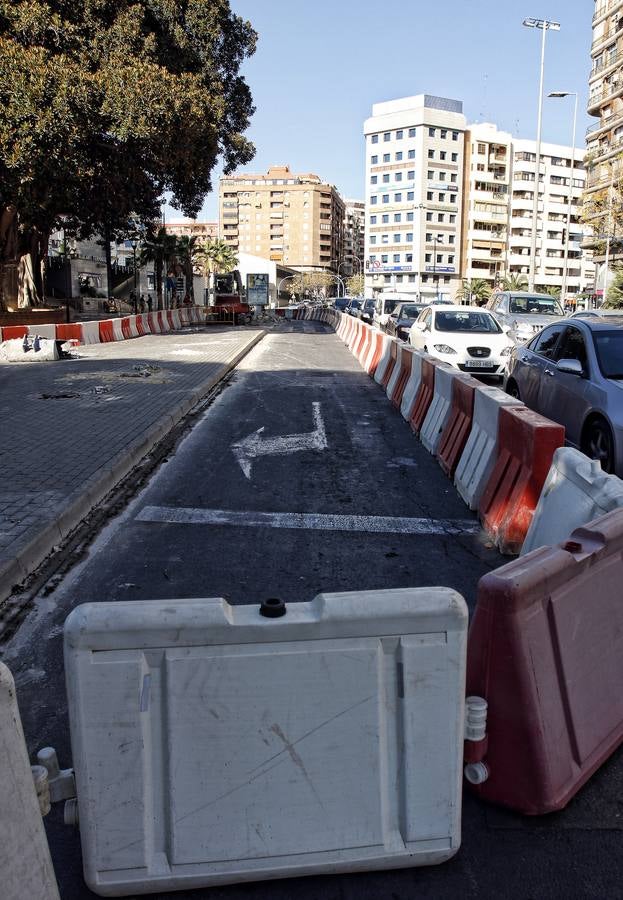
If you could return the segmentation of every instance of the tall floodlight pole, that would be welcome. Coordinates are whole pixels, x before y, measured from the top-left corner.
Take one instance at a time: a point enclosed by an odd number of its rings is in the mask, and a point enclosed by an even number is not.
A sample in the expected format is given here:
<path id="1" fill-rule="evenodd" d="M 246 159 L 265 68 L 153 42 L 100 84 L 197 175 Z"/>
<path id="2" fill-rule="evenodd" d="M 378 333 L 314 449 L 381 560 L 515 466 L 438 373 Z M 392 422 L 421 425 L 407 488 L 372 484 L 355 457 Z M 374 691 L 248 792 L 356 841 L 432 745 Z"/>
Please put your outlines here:
<path id="1" fill-rule="evenodd" d="M 548 97 L 553 98 L 564 98 L 570 96 L 574 96 L 574 107 L 572 133 L 572 147 L 571 164 L 569 192 L 566 223 L 566 231 L 564 247 L 563 276 L 561 290 L 561 300 L 564 305 L 567 287 L 568 275 L 568 261 L 570 234 L 570 228 L 573 194 L 573 185 L 575 165 L 575 147 L 578 100 L 578 93 L 566 91 L 556 91 L 548 93 Z"/>
<path id="2" fill-rule="evenodd" d="M 537 125 L 536 152 L 536 167 L 531 246 L 531 253 L 529 273 L 529 290 L 534 292 L 535 282 L 536 260 L 537 227 L 538 223 L 538 207 L 540 176 L 540 156 L 541 140 L 543 93 L 545 46 L 545 39 L 547 30 L 560 31 L 560 24 L 549 20 L 531 18 L 527 18 L 522 21 L 524 26 L 532 28 L 540 28 L 542 32 L 539 89 Z"/>

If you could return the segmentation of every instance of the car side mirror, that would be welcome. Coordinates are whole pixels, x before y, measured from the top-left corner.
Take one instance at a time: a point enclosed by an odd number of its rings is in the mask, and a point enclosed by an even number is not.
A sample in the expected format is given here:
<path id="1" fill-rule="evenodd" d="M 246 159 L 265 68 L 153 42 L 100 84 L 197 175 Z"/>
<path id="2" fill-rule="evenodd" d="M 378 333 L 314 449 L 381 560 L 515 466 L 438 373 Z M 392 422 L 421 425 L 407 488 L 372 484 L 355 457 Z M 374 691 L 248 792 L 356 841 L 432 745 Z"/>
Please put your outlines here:
<path id="1" fill-rule="evenodd" d="M 557 368 L 559 371 L 582 377 L 581 376 L 585 373 L 581 362 L 576 359 L 561 359 L 557 364 Z"/>
<path id="2" fill-rule="evenodd" d="M 507 325 L 503 325 L 502 329 L 505 334 L 509 334 L 511 331 L 511 327 Z"/>

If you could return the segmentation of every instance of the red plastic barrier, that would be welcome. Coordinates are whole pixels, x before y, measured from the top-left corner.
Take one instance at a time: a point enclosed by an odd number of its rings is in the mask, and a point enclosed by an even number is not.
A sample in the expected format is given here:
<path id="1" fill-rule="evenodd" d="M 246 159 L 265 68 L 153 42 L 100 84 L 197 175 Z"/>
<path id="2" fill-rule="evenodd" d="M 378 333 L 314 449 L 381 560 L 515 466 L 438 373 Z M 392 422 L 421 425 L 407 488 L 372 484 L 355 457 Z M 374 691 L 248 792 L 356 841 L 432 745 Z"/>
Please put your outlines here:
<path id="1" fill-rule="evenodd" d="M 434 394 L 435 367 L 441 363 L 435 359 L 422 359 L 422 373 L 420 383 L 409 421 L 412 429 L 418 435 L 421 428 L 433 398 Z"/>
<path id="2" fill-rule="evenodd" d="M 174 320 L 174 311 L 172 310 L 167 310 L 166 314 L 169 327 L 169 330 L 175 330 L 176 326 Z"/>
<path id="3" fill-rule="evenodd" d="M 122 332 L 124 339 L 130 339 L 132 336 L 131 332 L 130 319 L 129 317 L 123 317 L 121 320 L 121 326 Z"/>
<path id="4" fill-rule="evenodd" d="M 358 336 L 353 349 L 353 352 L 357 360 L 361 361 L 362 355 L 365 345 L 369 338 L 369 328 L 364 322 L 358 322 L 359 331 Z"/>
<path id="5" fill-rule="evenodd" d="M 381 386 L 386 390 L 396 364 L 398 352 L 398 342 L 394 339 L 391 343 L 390 352 L 390 358 L 389 358 L 386 370 L 381 381 Z"/>
<path id="6" fill-rule="evenodd" d="M 367 373 L 372 377 L 374 377 L 377 368 L 381 357 L 383 345 L 383 334 L 375 329 L 370 328 L 371 340 L 373 349 L 371 350 L 365 366 Z"/>
<path id="7" fill-rule="evenodd" d="M 161 310 L 157 312 L 160 331 L 163 333 L 167 332 L 169 329 L 166 311 L 165 310 Z"/>
<path id="8" fill-rule="evenodd" d="M 452 402 L 450 416 L 440 438 L 437 451 L 437 457 L 440 465 L 445 473 L 449 476 L 453 476 L 468 439 L 472 426 L 475 392 L 479 385 L 477 381 L 469 376 L 458 376 L 453 379 L 452 386 Z"/>
<path id="9" fill-rule="evenodd" d="M 400 408 L 405 388 L 408 380 L 411 374 L 412 368 L 413 352 L 405 346 L 401 347 L 400 362 L 400 373 L 392 391 L 391 402 L 395 408 Z"/>
<path id="10" fill-rule="evenodd" d="M 113 320 L 104 320 L 99 322 L 99 338 L 101 343 L 106 342 L 114 342 L 115 340 L 113 329 Z"/>
<path id="11" fill-rule="evenodd" d="M 149 327 L 150 333 L 155 334 L 160 333 L 160 327 L 157 312 L 149 312 L 148 317 Z"/>
<path id="12" fill-rule="evenodd" d="M 561 809 L 623 740 L 623 592 L 623 510 L 618 509 L 574 531 L 566 542 L 556 547 L 542 547 L 484 576 L 479 583 L 477 605 L 469 632 L 467 662 L 467 693 L 488 700 L 488 747 L 483 759 L 489 771 L 488 780 L 473 789 L 483 798 L 527 814 L 541 814 Z"/>
<path id="13" fill-rule="evenodd" d="M 484 526 L 502 553 L 519 554 L 556 449 L 564 444 L 565 431 L 563 426 L 556 424 L 525 407 L 504 407 L 500 409 L 498 427 L 498 458 L 480 501 L 479 513 Z"/>
<path id="14" fill-rule="evenodd" d="M 145 335 L 147 332 L 144 325 L 145 317 L 144 319 L 144 314 L 136 315 L 136 325 L 137 331 L 139 336 Z"/>
<path id="15" fill-rule="evenodd" d="M 2 326 L 2 340 L 6 341 L 7 340 L 22 338 L 28 333 L 28 325 L 11 325 L 11 326 Z"/>
<path id="16" fill-rule="evenodd" d="M 56 338 L 59 340 L 66 341 L 73 340 L 82 343 L 83 339 L 82 325 L 78 323 L 65 323 L 56 325 Z"/>

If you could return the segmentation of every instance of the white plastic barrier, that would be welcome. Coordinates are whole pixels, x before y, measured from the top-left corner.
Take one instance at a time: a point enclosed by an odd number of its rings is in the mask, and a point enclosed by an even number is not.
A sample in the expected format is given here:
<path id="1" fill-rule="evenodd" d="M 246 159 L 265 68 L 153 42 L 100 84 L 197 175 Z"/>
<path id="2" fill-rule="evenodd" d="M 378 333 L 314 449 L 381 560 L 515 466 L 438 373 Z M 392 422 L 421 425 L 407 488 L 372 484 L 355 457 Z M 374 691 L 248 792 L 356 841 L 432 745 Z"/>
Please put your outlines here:
<path id="1" fill-rule="evenodd" d="M 0 895 L 3 900 L 24 900 L 29 897 L 38 900 L 58 900 L 59 895 L 27 752 L 16 697 L 14 681 L 8 668 L 0 662 Z"/>
<path id="2" fill-rule="evenodd" d="M 181 327 L 180 312 L 179 308 L 172 311 L 173 326 L 178 331 Z"/>
<path id="3" fill-rule="evenodd" d="M 616 476 L 604 473 L 598 460 L 591 460 L 575 448 L 561 447 L 555 451 L 552 463 L 521 551 L 523 555 L 539 547 L 555 545 L 566 540 L 575 529 L 612 510 L 623 506 L 623 481 Z"/>
<path id="4" fill-rule="evenodd" d="M 380 359 L 374 375 L 374 380 L 379 386 L 382 382 L 392 357 L 392 345 L 395 341 L 395 339 L 385 334 Z"/>
<path id="5" fill-rule="evenodd" d="M 402 356 L 403 352 L 409 352 L 410 348 L 401 342 L 396 341 L 396 361 L 386 388 L 386 395 L 391 400 L 398 381 L 401 375 L 402 367 Z"/>
<path id="6" fill-rule="evenodd" d="M 369 332 L 369 341 L 366 348 L 365 353 L 362 357 L 361 364 L 367 374 L 370 374 L 373 362 L 380 339 L 380 334 L 378 330 L 372 326 L 368 326 Z"/>
<path id="7" fill-rule="evenodd" d="M 420 432 L 420 439 L 422 443 L 430 453 L 435 454 L 445 425 L 451 412 L 452 390 L 452 383 L 455 377 L 459 376 L 459 370 L 445 364 L 435 366 L 434 395 Z"/>
<path id="8" fill-rule="evenodd" d="M 424 865 L 448 860 L 459 848 L 467 613 L 464 599 L 449 588 L 434 587 L 320 595 L 309 603 L 292 603 L 282 617 L 264 617 L 256 606 L 231 606 L 221 598 L 87 604 L 73 610 L 65 625 L 65 670 L 86 882 L 97 893 L 117 894 L 194 888 L 256 879 Z M 267 611 L 276 613 L 279 601 L 267 602 Z"/>
<path id="9" fill-rule="evenodd" d="M 404 391 L 400 409 L 403 418 L 408 419 L 417 395 L 420 386 L 422 367 L 422 362 L 426 355 L 422 352 L 417 350 L 413 350 L 412 361 L 412 369 Z"/>
<path id="10" fill-rule="evenodd" d="M 86 322 L 82 323 L 83 343 L 86 344 L 91 344 L 100 343 L 99 326 L 99 321 L 94 321 L 92 322 Z"/>
<path id="11" fill-rule="evenodd" d="M 112 319 L 112 324 L 113 336 L 115 341 L 123 341 L 125 338 L 122 329 L 122 322 L 121 318 Z"/>
<path id="12" fill-rule="evenodd" d="M 472 426 L 466 445 L 458 463 L 455 475 L 455 488 L 472 511 L 478 509 L 481 497 L 497 459 L 499 410 L 503 406 L 523 406 L 520 401 L 510 396 L 498 388 L 484 385 L 475 392 Z"/>
<path id="13" fill-rule="evenodd" d="M 53 341 L 56 337 L 56 324 L 29 324 L 28 329 L 29 337 L 34 338 L 36 335 Z"/>
<path id="14" fill-rule="evenodd" d="M 138 337 L 139 333 L 137 323 L 138 315 L 133 315 L 129 317 L 129 329 L 131 337 Z"/>
<path id="15" fill-rule="evenodd" d="M 44 362 L 58 360 L 59 356 L 56 341 L 38 337 L 34 335 L 29 335 L 24 344 L 24 338 L 10 339 L 0 343 L 0 360 L 12 362 Z M 27 351 L 23 348 L 27 346 Z"/>

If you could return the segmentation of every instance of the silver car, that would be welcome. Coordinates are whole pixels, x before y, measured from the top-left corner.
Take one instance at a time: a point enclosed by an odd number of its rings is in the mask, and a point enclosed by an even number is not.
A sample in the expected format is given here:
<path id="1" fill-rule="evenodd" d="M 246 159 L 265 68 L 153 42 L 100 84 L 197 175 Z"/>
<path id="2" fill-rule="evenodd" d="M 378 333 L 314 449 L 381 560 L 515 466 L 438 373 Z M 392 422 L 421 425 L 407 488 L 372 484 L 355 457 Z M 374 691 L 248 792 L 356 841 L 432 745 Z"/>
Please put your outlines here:
<path id="1" fill-rule="evenodd" d="M 616 317 L 581 317 L 559 321 L 545 328 L 526 345 L 516 346 L 511 353 L 506 382 L 507 392 L 523 401 L 530 408 L 565 427 L 567 443 L 581 450 L 593 459 L 598 459 L 605 471 L 623 477 L 623 315 Z"/>
<path id="2" fill-rule="evenodd" d="M 547 325 L 555 318 L 564 317 L 564 312 L 558 300 L 547 294 L 513 291 L 503 291 L 492 294 L 485 307 L 493 312 L 502 326 L 509 326 L 509 336 L 517 343 L 523 343 L 529 340 L 534 334 Z"/>

